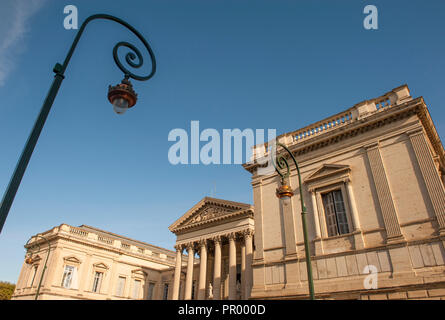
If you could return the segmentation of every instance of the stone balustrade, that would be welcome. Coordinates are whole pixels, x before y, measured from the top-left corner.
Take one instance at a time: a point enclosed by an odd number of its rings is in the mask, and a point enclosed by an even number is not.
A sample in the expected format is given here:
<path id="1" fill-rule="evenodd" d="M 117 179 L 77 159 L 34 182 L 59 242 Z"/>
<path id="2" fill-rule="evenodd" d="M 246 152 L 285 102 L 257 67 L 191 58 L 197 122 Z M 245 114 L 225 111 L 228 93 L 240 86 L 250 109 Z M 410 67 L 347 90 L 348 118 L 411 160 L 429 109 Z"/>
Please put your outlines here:
<path id="1" fill-rule="evenodd" d="M 174 261 L 175 257 L 173 253 L 164 253 L 154 252 L 148 248 L 131 244 L 117 238 L 107 237 L 99 233 L 88 231 L 78 227 L 74 227 L 66 224 L 61 225 L 41 234 L 45 236 L 54 235 L 58 234 L 81 239 L 85 241 L 88 241 L 102 245 L 106 245 L 111 246 L 117 250 L 123 250 L 136 255 L 148 257 L 153 260 L 161 262 L 169 261 L 170 262 Z M 43 240 L 37 237 L 33 237 L 29 242 L 29 246 L 35 242 L 42 242 Z"/>
<path id="2" fill-rule="evenodd" d="M 298 130 L 281 135 L 277 137 L 277 141 L 288 146 L 306 141 L 330 131 L 332 131 L 379 112 L 385 111 L 393 106 L 403 103 L 412 99 L 408 87 L 403 85 L 377 98 L 361 102 L 342 112 L 312 124 Z M 253 149 L 251 161 L 268 155 L 270 151 L 270 142 L 254 146 Z"/>

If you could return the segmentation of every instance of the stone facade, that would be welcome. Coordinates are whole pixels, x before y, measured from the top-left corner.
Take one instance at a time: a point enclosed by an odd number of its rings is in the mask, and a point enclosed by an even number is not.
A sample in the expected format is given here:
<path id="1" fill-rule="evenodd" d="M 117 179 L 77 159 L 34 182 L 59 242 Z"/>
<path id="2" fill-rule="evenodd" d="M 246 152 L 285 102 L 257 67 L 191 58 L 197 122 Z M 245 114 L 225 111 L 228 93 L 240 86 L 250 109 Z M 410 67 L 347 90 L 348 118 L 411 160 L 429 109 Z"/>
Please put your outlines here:
<path id="1" fill-rule="evenodd" d="M 180 280 L 182 251 L 186 248 L 188 255 L 187 265 L 191 266 L 194 262 L 194 253 L 198 251 L 200 256 L 199 267 L 198 288 L 197 299 L 249 299 L 252 285 L 252 274 L 251 267 L 253 255 L 253 241 L 254 219 L 253 207 L 246 204 L 206 197 L 168 228 L 177 235 L 176 247 L 177 255 L 175 274 L 175 280 L 173 286 L 173 299 L 179 299 L 179 287 L 184 283 L 184 299 L 192 299 L 192 279 L 196 278 L 196 271 L 187 267 L 185 281 Z"/>
<path id="2" fill-rule="evenodd" d="M 362 102 L 343 112 L 297 131 L 281 135 L 276 139 L 286 146 L 296 158 L 300 167 L 304 202 L 307 208 L 308 238 L 310 245 L 315 292 L 317 298 L 342 299 L 444 298 L 445 280 L 444 250 L 445 232 L 444 150 L 423 98 L 411 98 L 408 87 L 404 85 L 378 98 Z M 256 145 L 253 161 L 243 165 L 252 175 L 255 216 L 255 253 L 253 261 L 253 286 L 250 298 L 259 299 L 307 298 L 308 292 L 299 192 L 288 201 L 279 201 L 274 193 L 281 182 L 276 172 L 259 176 L 257 168 L 263 163 L 261 156 L 266 157 L 269 145 Z M 364 282 L 371 268 L 375 268 L 379 285 L 377 289 L 365 289 Z M 299 190 L 297 171 L 291 166 L 290 187 Z"/>
<path id="3" fill-rule="evenodd" d="M 299 130 L 281 135 L 276 140 L 287 146 L 298 162 L 302 181 L 301 189 L 306 209 L 308 236 L 316 299 L 445 299 L 445 156 L 443 147 L 422 97 L 412 98 L 407 86 L 403 85 L 377 98 L 364 101 L 340 113 Z M 242 166 L 252 174 L 253 205 L 205 197 L 169 227 L 176 236 L 175 252 L 86 226 L 74 227 L 64 224 L 42 234 L 52 242 L 48 268 L 43 281 L 40 299 L 302 299 L 309 297 L 297 170 L 292 166 L 287 182 L 296 192 L 292 198 L 279 200 L 275 194 L 282 182 L 274 170 L 267 170 L 270 143 L 255 146 L 252 160 Z M 23 264 L 13 299 L 33 299 L 47 249 L 37 237 L 26 246 L 29 252 L 41 244 L 32 265 Z M 76 273 L 67 289 L 67 274 L 76 269 Z M 371 275 L 376 286 L 369 288 L 366 283 Z M 278 147 L 278 155 L 285 153 Z"/>
<path id="4" fill-rule="evenodd" d="M 176 258 L 175 252 L 117 235 L 88 226 L 73 227 L 63 224 L 41 234 L 51 243 L 47 266 L 43 279 L 39 296 L 41 300 L 71 299 L 164 299 L 166 293 L 168 298 L 171 293 L 170 285 Z M 24 262 L 12 299 L 34 299 L 48 251 L 48 245 L 43 239 L 34 236 L 25 247 L 28 253 L 32 253 L 33 261 L 31 265 Z"/>

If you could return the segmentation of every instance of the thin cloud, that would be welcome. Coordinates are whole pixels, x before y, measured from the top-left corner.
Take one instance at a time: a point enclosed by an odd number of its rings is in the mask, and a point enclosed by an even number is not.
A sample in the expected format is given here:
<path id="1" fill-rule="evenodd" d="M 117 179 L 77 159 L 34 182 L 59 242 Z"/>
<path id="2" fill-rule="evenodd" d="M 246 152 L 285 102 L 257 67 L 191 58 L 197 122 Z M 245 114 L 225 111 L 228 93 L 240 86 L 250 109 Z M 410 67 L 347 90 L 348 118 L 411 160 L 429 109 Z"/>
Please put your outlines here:
<path id="1" fill-rule="evenodd" d="M 23 52 L 25 48 L 24 38 L 30 29 L 29 20 L 44 4 L 47 0 L 2 0 L 4 1 L 1 5 L 3 13 L 2 14 L 2 29 L 5 31 L 0 39 L 0 86 L 3 86 L 9 74 L 13 69 L 16 63 L 16 58 L 18 54 Z"/>

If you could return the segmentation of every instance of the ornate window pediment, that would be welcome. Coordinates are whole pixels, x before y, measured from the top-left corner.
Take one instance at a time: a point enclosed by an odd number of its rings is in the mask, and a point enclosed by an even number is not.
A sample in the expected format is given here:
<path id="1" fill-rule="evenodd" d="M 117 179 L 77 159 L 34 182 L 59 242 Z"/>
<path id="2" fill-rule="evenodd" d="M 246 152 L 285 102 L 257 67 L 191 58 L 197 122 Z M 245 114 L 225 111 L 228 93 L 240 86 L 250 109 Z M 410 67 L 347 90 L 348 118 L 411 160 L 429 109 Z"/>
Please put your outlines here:
<path id="1" fill-rule="evenodd" d="M 79 264 L 82 262 L 79 259 L 74 256 L 67 256 L 69 257 L 64 257 L 63 259 L 66 264 Z"/>
<path id="2" fill-rule="evenodd" d="M 348 174 L 351 168 L 347 165 L 325 164 L 322 165 L 322 166 L 317 169 L 305 179 L 305 183 L 309 183 L 325 179 L 334 176 Z"/>
<path id="3" fill-rule="evenodd" d="M 101 269 L 108 270 L 109 268 L 106 264 L 102 263 L 95 263 L 97 264 L 93 264 L 94 268 L 99 269 Z"/>
<path id="4" fill-rule="evenodd" d="M 37 264 L 41 261 L 42 258 L 38 255 L 34 255 L 36 256 L 32 256 L 33 265 L 34 264 L 38 263 Z"/>
<path id="5" fill-rule="evenodd" d="M 140 268 L 138 269 L 132 270 L 131 272 L 133 277 L 145 277 L 149 274 L 142 269 Z"/>

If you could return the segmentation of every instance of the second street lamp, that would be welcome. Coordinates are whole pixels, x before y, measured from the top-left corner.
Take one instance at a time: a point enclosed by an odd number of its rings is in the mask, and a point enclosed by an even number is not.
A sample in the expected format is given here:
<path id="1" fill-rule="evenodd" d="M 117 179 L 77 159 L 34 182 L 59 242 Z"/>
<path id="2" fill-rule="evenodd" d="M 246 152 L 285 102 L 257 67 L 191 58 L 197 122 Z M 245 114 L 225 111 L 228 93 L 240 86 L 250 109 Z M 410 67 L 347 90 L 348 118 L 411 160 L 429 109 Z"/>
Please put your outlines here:
<path id="1" fill-rule="evenodd" d="M 304 238 L 305 253 L 307 272 L 309 295 L 311 300 L 315 299 L 313 279 L 312 273 L 311 256 L 307 232 L 306 217 L 307 212 L 304 203 L 302 184 L 300 169 L 294 156 L 290 150 L 284 145 L 280 143 L 273 143 L 272 148 L 272 163 L 276 171 L 281 176 L 281 185 L 276 191 L 276 196 L 281 200 L 290 200 L 294 193 L 291 187 L 287 184 L 286 179 L 290 179 L 290 167 L 288 162 L 284 155 L 277 155 L 276 145 L 282 147 L 291 157 L 297 170 L 299 185 L 301 212 L 303 234 Z M 284 169 L 284 173 L 280 172 Z"/>
<path id="2" fill-rule="evenodd" d="M 0 234 L 2 230 L 10 209 L 34 149 L 56 96 L 63 80 L 65 77 L 64 73 L 87 24 L 93 20 L 100 19 L 110 20 L 116 22 L 130 30 L 133 34 L 137 36 L 147 50 L 151 60 L 151 72 L 146 76 L 142 76 L 134 74 L 123 65 L 119 59 L 118 52 L 118 48 L 125 47 L 132 50 L 125 55 L 125 62 L 133 68 L 140 68 L 143 64 L 143 57 L 138 49 L 128 42 L 118 42 L 113 49 L 113 57 L 115 62 L 118 67 L 124 74 L 124 78 L 120 84 L 109 87 L 108 98 L 117 114 L 122 114 L 137 103 L 137 95 L 132 86 L 130 78 L 140 81 L 146 81 L 153 77 L 156 71 L 156 62 L 154 54 L 148 43 L 139 32 L 126 22 L 116 17 L 105 14 L 97 14 L 89 17 L 83 22 L 68 52 L 63 64 L 57 63 L 52 70 L 55 74 L 53 82 L 43 104 L 40 112 L 23 150 L 7 188 L 4 194 L 0 207 Z"/>
<path id="3" fill-rule="evenodd" d="M 40 235 L 36 235 L 35 237 L 39 237 L 46 241 L 48 246 L 48 248 L 45 262 L 43 267 L 38 286 L 36 291 L 35 300 L 37 300 L 39 295 L 42 282 L 47 267 L 48 257 L 49 259 L 51 245 L 48 239 Z M 25 259 L 25 263 L 29 265 L 32 265 L 36 260 L 31 256 L 33 255 L 32 251 L 28 251 L 27 258 Z M 27 246 L 31 239 L 35 238 L 34 237 L 29 239 L 25 245 L 25 247 Z M 40 250 L 40 245 L 37 244 L 38 248 L 38 253 Z"/>

